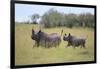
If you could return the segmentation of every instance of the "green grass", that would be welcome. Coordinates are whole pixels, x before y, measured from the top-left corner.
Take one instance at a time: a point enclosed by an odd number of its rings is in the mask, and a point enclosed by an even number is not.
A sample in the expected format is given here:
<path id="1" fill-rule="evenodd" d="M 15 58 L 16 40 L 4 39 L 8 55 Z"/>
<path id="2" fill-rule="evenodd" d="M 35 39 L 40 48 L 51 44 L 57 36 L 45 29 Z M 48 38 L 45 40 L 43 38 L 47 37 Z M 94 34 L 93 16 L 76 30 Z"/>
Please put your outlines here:
<path id="1" fill-rule="evenodd" d="M 15 27 L 15 65 L 21 65 L 40 64 L 55 63 L 71 62 L 76 62 L 93 61 L 94 59 L 94 33 L 93 29 L 85 28 L 73 28 L 71 29 L 63 27 L 55 28 L 43 29 L 41 29 L 45 32 L 49 34 L 50 33 L 55 33 L 55 32 L 59 34 L 61 34 L 61 30 L 63 29 L 65 34 L 66 33 L 71 33 L 71 34 L 79 37 L 80 36 L 85 36 L 87 38 L 86 43 L 86 49 L 78 47 L 75 49 L 72 47 L 67 47 L 69 48 L 64 47 L 67 45 L 67 42 L 66 42 L 62 40 L 62 41 L 59 47 L 55 48 L 56 47 L 49 48 L 45 48 L 41 47 L 37 48 L 38 47 L 33 48 L 34 42 L 31 38 L 31 32 L 32 28 L 37 29 L 35 30 L 39 30 L 39 26 L 30 24 L 16 24 Z"/>

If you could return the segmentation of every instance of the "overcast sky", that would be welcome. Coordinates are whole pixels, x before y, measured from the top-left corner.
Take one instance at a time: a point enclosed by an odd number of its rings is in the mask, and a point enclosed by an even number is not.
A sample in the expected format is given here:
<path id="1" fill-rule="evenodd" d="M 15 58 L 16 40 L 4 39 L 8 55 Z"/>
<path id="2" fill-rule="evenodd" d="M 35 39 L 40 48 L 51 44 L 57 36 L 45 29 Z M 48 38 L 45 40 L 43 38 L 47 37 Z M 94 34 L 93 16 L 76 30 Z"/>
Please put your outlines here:
<path id="1" fill-rule="evenodd" d="M 15 4 L 15 21 L 20 22 L 26 21 L 30 21 L 30 17 L 31 15 L 36 13 L 40 15 L 41 16 L 50 9 L 52 8 L 57 10 L 58 12 L 67 14 L 70 13 L 80 14 L 83 13 L 90 13 L 94 14 L 94 8 L 85 8 L 73 7 L 69 7 L 65 6 L 67 7 L 58 6 L 54 6 L 40 5 L 36 5 L 22 4 Z"/>

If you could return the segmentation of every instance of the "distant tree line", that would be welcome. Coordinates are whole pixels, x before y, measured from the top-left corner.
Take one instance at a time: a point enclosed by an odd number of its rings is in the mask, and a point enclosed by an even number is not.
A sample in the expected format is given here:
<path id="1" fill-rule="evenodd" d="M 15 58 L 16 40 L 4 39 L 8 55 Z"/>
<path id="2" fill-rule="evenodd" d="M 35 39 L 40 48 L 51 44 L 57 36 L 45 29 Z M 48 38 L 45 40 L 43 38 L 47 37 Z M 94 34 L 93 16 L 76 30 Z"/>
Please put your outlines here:
<path id="1" fill-rule="evenodd" d="M 47 28 L 58 27 L 62 27 L 62 26 L 71 28 L 74 27 L 85 27 L 94 28 L 95 24 L 95 21 L 94 14 L 88 13 L 75 14 L 71 13 L 66 14 L 58 12 L 58 11 L 54 9 L 51 9 L 45 13 L 43 14 L 45 15 L 40 16 L 39 14 L 35 14 L 31 15 L 30 19 L 31 17 L 31 23 L 29 20 L 25 22 L 21 22 L 19 23 L 30 24 L 38 24 L 37 20 L 40 18 L 39 24 L 44 27 Z M 20 22 L 15 22 L 18 23 Z"/>
<path id="2" fill-rule="evenodd" d="M 63 26 L 71 28 L 74 27 L 87 27 L 94 28 L 94 24 L 95 26 L 94 22 L 95 24 L 94 15 L 90 13 L 85 13 L 81 14 L 83 13 L 79 14 L 75 14 L 71 13 L 67 14 L 61 13 L 54 9 L 51 9 L 47 12 L 42 16 L 41 15 L 41 19 L 40 24 L 41 24 L 46 28 L 59 27 Z M 37 24 L 36 20 L 40 17 L 38 14 L 33 14 L 35 15 L 32 15 L 31 19 L 33 22 L 33 23 Z"/>

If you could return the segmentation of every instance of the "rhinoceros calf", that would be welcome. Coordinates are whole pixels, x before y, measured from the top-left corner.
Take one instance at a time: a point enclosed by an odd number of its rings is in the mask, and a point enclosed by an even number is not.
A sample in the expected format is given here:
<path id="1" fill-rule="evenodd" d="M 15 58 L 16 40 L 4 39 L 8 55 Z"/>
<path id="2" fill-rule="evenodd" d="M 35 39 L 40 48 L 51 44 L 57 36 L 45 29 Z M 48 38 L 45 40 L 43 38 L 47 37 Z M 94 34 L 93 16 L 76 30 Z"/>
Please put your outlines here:
<path id="1" fill-rule="evenodd" d="M 86 38 L 81 37 L 77 37 L 73 36 L 69 33 L 68 37 L 66 34 L 63 36 L 63 40 L 66 41 L 68 41 L 68 45 L 66 46 L 73 46 L 74 48 L 80 46 L 84 48 L 85 48 Z"/>

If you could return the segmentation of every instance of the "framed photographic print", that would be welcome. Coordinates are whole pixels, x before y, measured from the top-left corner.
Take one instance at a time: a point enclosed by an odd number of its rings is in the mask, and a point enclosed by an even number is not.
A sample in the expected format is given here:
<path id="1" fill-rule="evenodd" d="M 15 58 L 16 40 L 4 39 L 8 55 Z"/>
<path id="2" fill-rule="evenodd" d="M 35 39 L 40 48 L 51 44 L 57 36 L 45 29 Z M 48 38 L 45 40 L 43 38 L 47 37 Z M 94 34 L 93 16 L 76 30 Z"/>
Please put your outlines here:
<path id="1" fill-rule="evenodd" d="M 24 1 L 20 1 L 12 0 L 11 3 L 11 68 L 17 68 L 34 67 L 51 66 L 66 65 L 85 64 L 92 63 L 96 63 L 96 6 L 92 5 L 87 5 L 73 4 L 55 3 L 42 2 Z"/>

